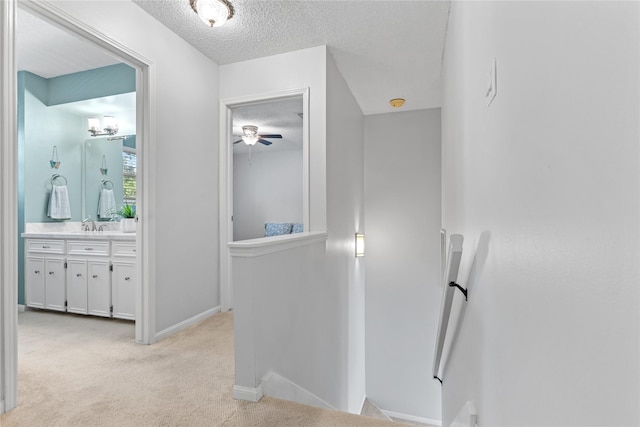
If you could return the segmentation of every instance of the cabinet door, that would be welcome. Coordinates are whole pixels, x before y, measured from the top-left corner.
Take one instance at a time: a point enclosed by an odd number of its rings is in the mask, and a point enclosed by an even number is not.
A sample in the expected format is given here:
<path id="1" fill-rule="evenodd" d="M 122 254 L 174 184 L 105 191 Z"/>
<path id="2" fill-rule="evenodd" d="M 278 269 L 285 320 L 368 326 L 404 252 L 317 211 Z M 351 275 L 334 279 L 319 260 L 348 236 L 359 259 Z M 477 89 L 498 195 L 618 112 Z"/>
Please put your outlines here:
<path id="1" fill-rule="evenodd" d="M 88 261 L 88 310 L 89 314 L 106 317 L 111 317 L 111 288 L 109 263 L 106 261 Z"/>
<path id="2" fill-rule="evenodd" d="M 67 281 L 66 285 L 67 289 L 67 311 L 80 314 L 88 314 L 88 294 L 87 289 L 88 285 L 87 272 L 87 260 L 70 260 L 67 261 Z"/>
<path id="3" fill-rule="evenodd" d="M 45 272 L 44 257 L 27 257 L 25 265 L 25 287 L 26 305 L 30 307 L 44 308 L 45 304 Z"/>
<path id="4" fill-rule="evenodd" d="M 45 282 L 45 308 L 52 310 L 65 311 L 66 293 L 64 259 L 60 258 L 52 258 L 46 257 L 45 260 L 46 273 Z"/>
<path id="5" fill-rule="evenodd" d="M 136 285 L 135 268 L 135 264 L 114 262 L 113 265 L 112 288 L 113 312 L 113 317 L 132 320 L 135 320 L 135 289 Z"/>

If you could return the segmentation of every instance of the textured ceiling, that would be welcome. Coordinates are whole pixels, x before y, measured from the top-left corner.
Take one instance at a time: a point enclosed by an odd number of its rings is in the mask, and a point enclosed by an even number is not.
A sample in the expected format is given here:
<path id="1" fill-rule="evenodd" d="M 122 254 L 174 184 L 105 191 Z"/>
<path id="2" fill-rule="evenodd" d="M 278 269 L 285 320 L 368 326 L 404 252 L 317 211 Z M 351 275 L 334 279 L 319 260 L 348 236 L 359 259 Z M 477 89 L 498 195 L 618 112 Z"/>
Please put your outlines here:
<path id="1" fill-rule="evenodd" d="M 370 114 L 440 107 L 440 71 L 449 5 L 449 1 L 417 0 L 410 1 L 396 0 L 317 1 L 313 0 L 232 0 L 236 11 L 235 16 L 222 27 L 211 29 L 203 24 L 189 6 L 189 0 L 132 0 L 138 5 L 217 63 L 222 64 L 261 57 L 326 44 L 332 56 L 364 113 Z M 17 61 L 19 70 L 27 70 L 46 78 L 113 64 L 118 61 L 104 51 L 39 20 L 18 8 L 17 37 Z M 403 97 L 408 101 L 402 109 L 392 109 L 387 102 L 394 97 Z"/>
<path id="2" fill-rule="evenodd" d="M 449 1 L 417 0 L 410 1 L 396 0 L 317 1 L 275 0 L 231 0 L 235 9 L 235 16 L 221 27 L 211 29 L 203 24 L 189 6 L 189 0 L 132 0 L 219 65 L 322 45 L 326 45 L 365 115 L 394 111 L 387 101 L 399 96 L 408 100 L 402 110 L 440 107 L 440 72 L 449 6 Z"/>

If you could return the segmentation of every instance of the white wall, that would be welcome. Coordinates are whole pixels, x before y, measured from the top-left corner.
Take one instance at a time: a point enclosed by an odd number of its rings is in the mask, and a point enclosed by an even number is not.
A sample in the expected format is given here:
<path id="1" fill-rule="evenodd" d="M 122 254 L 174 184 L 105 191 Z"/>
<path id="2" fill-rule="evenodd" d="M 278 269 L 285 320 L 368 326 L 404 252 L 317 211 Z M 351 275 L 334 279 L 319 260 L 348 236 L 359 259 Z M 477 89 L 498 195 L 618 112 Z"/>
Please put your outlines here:
<path id="1" fill-rule="evenodd" d="M 233 154 L 233 213 L 234 241 L 264 237 L 265 227 L 265 222 L 276 222 L 303 223 L 303 162 L 301 150 L 280 150 L 246 154 Z"/>
<path id="2" fill-rule="evenodd" d="M 325 240 L 314 243 L 255 257 L 233 257 L 234 296 L 235 368 L 235 385 L 255 389 L 267 373 L 274 372 L 292 382 L 299 388 L 317 397 L 317 401 L 329 403 L 321 406 L 341 407 L 339 392 L 343 374 L 335 367 L 340 365 L 336 342 L 340 335 L 331 319 L 336 315 L 334 293 L 328 292 L 325 277 Z M 274 240 L 280 237 L 273 237 L 265 240 Z"/>
<path id="3" fill-rule="evenodd" d="M 334 290 L 336 308 L 333 312 L 336 321 L 340 322 L 340 331 L 347 331 L 339 337 L 339 346 L 334 350 L 342 353 L 341 368 L 345 376 L 341 388 L 346 405 L 340 408 L 353 413 L 360 413 L 365 395 L 364 330 L 365 294 L 365 260 L 355 257 L 355 232 L 365 232 L 364 203 L 364 121 L 362 113 L 332 57 L 328 54 L 327 59 L 327 210 L 327 230 L 329 234 L 327 245 L 327 280 Z"/>
<path id="4" fill-rule="evenodd" d="M 328 231 L 329 235 L 324 253 L 309 252 L 304 260 L 290 258 L 292 262 L 302 263 L 306 272 L 311 271 L 320 279 L 307 284 L 300 281 L 294 289 L 285 289 L 282 299 L 292 302 L 283 306 L 283 313 L 262 316 L 250 326 L 242 295 L 235 295 L 235 317 L 243 332 L 236 327 L 236 385 L 246 386 L 247 361 L 247 354 L 256 353 L 255 364 L 260 374 L 272 370 L 338 409 L 359 412 L 364 396 L 364 273 L 361 263 L 354 256 L 354 234 L 364 226 L 362 114 L 326 49 L 322 46 L 275 56 L 220 66 L 221 98 L 225 100 L 306 87 L 310 87 L 310 231 Z M 233 258 L 233 285 L 238 293 L 251 288 L 251 280 L 261 279 L 261 293 L 252 299 L 254 305 L 276 298 L 293 278 L 282 279 L 279 261 L 265 265 L 259 258 L 249 259 Z M 270 340 L 265 340 L 256 331 L 264 331 L 269 325 L 278 323 L 283 316 L 313 335 L 304 352 L 287 354 L 284 360 L 277 357 L 286 348 L 298 346 L 295 334 L 269 333 Z M 315 301 L 316 309 L 306 309 L 305 301 Z M 248 342 L 245 334 L 259 337 Z M 287 361 L 286 369 L 281 366 L 283 360 Z M 255 75 L 255 68 L 264 71 Z M 260 343 L 255 349 L 253 343 Z"/>
<path id="5" fill-rule="evenodd" d="M 367 397 L 384 410 L 420 418 L 432 422 L 441 420 L 441 385 L 431 376 L 431 371 L 441 295 L 439 234 L 441 221 L 440 136 L 440 109 L 432 109 L 365 116 L 365 151 L 366 267 L 366 383 Z"/>
<path id="6" fill-rule="evenodd" d="M 156 262 L 152 266 L 156 289 L 157 331 L 162 331 L 219 305 L 218 256 L 218 167 L 217 128 L 218 110 L 218 66 L 130 1 L 53 1 L 55 5 L 71 15 L 150 60 L 155 71 L 155 140 L 151 141 L 155 149 L 155 182 L 148 183 L 156 195 L 155 211 L 140 212 L 155 231 Z M 139 34 L 144 27 L 144 38 Z M 186 216 L 177 213 L 187 212 Z"/>
<path id="7" fill-rule="evenodd" d="M 304 266 L 297 276 L 280 276 L 288 270 L 282 270 L 278 261 L 263 265 L 261 258 L 241 259 L 234 258 L 232 264 L 232 284 L 234 288 L 236 385 L 254 387 L 258 385 L 263 374 L 272 370 L 333 406 L 342 409 L 346 406 L 342 392 L 345 383 L 344 356 L 340 349 L 346 338 L 346 331 L 341 321 L 347 316 L 336 295 L 339 291 L 336 284 L 328 284 L 322 275 L 318 284 L 309 288 L 301 286 L 297 293 L 292 294 L 294 300 L 286 306 L 289 311 L 252 320 L 253 310 L 248 311 L 243 296 L 246 289 L 254 289 L 253 282 L 259 278 L 266 293 L 255 295 L 250 301 L 267 304 L 276 297 L 288 301 L 292 297 L 279 292 L 295 277 L 309 277 L 308 270 L 324 274 L 325 256 L 318 257 L 317 251 L 301 252 L 297 255 L 308 256 L 302 260 L 290 256 L 291 264 Z M 220 67 L 220 95 L 223 100 L 259 95 L 309 87 L 310 155 L 310 231 L 326 231 L 326 65 L 327 57 L 326 48 L 323 46 L 284 54 L 224 65 Z M 311 358 L 304 356 L 308 353 L 288 354 L 286 372 L 279 372 L 281 359 L 271 356 L 290 346 L 290 336 L 282 337 L 273 325 L 277 325 L 281 316 L 287 316 L 295 324 L 306 325 L 305 330 L 313 332 L 319 328 L 322 332 L 314 334 L 316 339 L 309 341 L 307 351 L 320 356 Z M 314 299 L 324 306 L 321 314 L 314 310 L 305 310 L 306 292 L 315 292 Z M 245 359 L 256 366 L 257 377 L 248 379 L 251 368 Z M 273 339 L 265 340 L 261 335 L 272 329 L 268 336 Z M 265 347 L 256 346 L 256 336 Z M 255 69 L 264 70 L 257 75 Z M 284 252 L 276 258 L 289 254 Z"/>
<path id="8" fill-rule="evenodd" d="M 324 231 L 326 227 L 326 86 L 326 46 L 318 47 L 252 60 L 222 65 L 220 69 L 220 100 L 229 100 L 251 96 L 258 96 L 291 90 L 310 88 L 309 102 L 310 154 L 310 220 L 309 231 Z M 255 73 L 255 69 L 261 69 L 260 73 Z"/>
<path id="9" fill-rule="evenodd" d="M 639 113 L 639 6 L 638 2 L 453 2 L 445 51 L 443 102 L 443 223 L 449 232 L 465 234 L 464 257 L 459 282 L 469 288 L 469 301 L 454 318 L 460 318 L 459 331 L 443 373 L 443 425 L 448 425 L 466 400 L 475 401 L 480 425 L 639 425 L 639 243 Z M 488 109 L 484 101 L 486 77 L 492 57 L 497 57 L 498 93 Z"/>

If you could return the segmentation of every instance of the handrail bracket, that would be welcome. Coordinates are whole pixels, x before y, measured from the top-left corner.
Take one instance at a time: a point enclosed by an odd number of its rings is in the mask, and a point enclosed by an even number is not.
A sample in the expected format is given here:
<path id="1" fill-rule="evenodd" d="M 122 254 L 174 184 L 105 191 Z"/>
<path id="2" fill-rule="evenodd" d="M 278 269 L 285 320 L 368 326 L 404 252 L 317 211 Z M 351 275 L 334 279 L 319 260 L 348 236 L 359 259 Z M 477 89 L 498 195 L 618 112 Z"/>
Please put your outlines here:
<path id="1" fill-rule="evenodd" d="M 465 298 L 465 301 L 468 301 L 468 290 L 464 288 L 463 288 L 458 284 L 452 281 L 449 284 L 450 287 L 455 287 L 460 290 L 463 294 Z"/>

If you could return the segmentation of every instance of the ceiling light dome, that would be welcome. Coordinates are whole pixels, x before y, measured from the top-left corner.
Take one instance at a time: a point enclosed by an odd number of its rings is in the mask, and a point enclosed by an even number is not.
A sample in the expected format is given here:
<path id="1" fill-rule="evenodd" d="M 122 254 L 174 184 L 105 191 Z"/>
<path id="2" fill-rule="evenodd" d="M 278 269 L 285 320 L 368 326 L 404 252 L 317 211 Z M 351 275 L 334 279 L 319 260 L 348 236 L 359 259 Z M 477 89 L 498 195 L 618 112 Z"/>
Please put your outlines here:
<path id="1" fill-rule="evenodd" d="M 211 27 L 218 27 L 223 25 L 227 20 L 232 18 L 234 14 L 234 9 L 231 3 L 227 0 L 190 0 L 190 4 L 192 8 L 198 15 L 205 24 Z"/>

